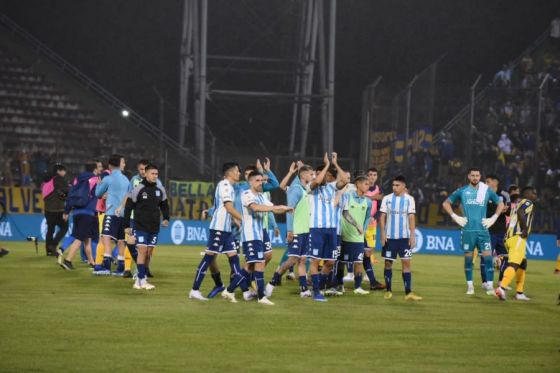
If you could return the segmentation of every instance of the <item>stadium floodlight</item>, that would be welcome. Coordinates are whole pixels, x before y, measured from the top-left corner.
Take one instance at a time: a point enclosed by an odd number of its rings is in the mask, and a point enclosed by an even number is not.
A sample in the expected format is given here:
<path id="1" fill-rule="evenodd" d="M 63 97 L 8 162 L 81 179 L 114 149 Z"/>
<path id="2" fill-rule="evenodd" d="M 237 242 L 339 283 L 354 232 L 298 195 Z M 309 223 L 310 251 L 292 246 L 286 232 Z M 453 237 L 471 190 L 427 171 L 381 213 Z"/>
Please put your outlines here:
<path id="1" fill-rule="evenodd" d="M 129 112 L 128 110 L 124 109 L 121 111 L 121 115 L 126 118 L 127 117 L 128 117 L 130 113 Z"/>

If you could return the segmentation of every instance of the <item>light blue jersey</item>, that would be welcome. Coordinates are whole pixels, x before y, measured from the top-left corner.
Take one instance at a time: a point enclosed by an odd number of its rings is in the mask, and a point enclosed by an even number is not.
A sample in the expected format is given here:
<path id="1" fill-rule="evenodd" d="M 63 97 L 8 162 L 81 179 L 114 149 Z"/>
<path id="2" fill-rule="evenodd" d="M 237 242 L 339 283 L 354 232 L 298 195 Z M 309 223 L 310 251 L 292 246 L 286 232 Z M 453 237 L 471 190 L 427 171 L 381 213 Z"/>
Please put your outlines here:
<path id="1" fill-rule="evenodd" d="M 479 183 L 477 187 L 474 187 L 469 184 L 458 189 L 449 196 L 448 199 L 452 204 L 458 201 L 461 202 L 462 208 L 468 221 L 466 225 L 461 229 L 464 231 L 489 231 L 482 224 L 482 219 L 486 218 L 488 201 L 492 200 L 497 206 L 501 201 L 497 194 L 484 183 Z"/>
<path id="2" fill-rule="evenodd" d="M 405 194 L 398 196 L 392 193 L 382 198 L 380 212 L 386 214 L 385 234 L 388 239 L 408 239 L 411 235 L 409 223 L 409 215 L 413 215 L 416 213 L 415 208 L 415 202 L 413 197 L 407 194 Z"/>
<path id="3" fill-rule="evenodd" d="M 101 183 L 96 188 L 95 193 L 98 198 L 101 198 L 105 193 L 109 193 L 106 200 L 106 208 L 105 215 L 112 216 L 116 216 L 116 210 L 121 204 L 127 193 L 131 191 L 131 186 L 127 177 L 123 175 L 120 169 L 114 169 L 111 173 L 103 178 Z M 121 210 L 119 217 L 124 217 L 124 209 Z"/>
<path id="4" fill-rule="evenodd" d="M 270 206 L 274 205 L 261 193 L 254 194 L 250 189 L 243 192 L 241 197 L 243 206 L 241 234 L 241 241 L 245 242 L 257 240 L 262 241 L 263 239 L 263 231 L 265 216 L 267 216 L 268 212 L 256 212 L 249 208 L 253 204 Z"/>
<path id="5" fill-rule="evenodd" d="M 234 203 L 235 197 L 234 189 L 230 182 L 226 179 L 224 179 L 218 183 L 216 187 L 214 201 L 212 219 L 209 227 L 210 229 L 224 232 L 232 232 L 232 218 L 225 206 L 226 202 L 230 202 Z"/>
<path id="6" fill-rule="evenodd" d="M 309 192 L 308 196 L 309 200 L 310 218 L 310 228 L 336 228 L 336 220 L 337 222 L 335 203 L 335 198 L 337 189 L 336 186 L 336 182 L 333 182 L 318 186 Z"/>

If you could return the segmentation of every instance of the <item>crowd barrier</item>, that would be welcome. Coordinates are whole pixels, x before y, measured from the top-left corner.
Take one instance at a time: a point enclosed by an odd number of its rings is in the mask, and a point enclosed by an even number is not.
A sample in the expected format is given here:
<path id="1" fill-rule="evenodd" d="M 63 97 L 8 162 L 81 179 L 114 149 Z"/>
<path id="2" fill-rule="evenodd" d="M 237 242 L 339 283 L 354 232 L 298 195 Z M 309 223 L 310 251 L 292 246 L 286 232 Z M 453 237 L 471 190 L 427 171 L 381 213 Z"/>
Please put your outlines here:
<path id="1" fill-rule="evenodd" d="M 443 255 L 462 255 L 460 242 L 461 237 L 459 229 L 431 229 L 419 227 L 416 232 L 416 243 L 415 253 L 421 253 Z M 23 241 L 29 236 L 38 237 L 40 241 L 44 241 L 47 228 L 43 215 L 37 214 L 8 214 L 0 223 L 0 241 Z M 172 219 L 168 227 L 162 228 L 159 236 L 158 243 L 164 245 L 206 245 L 208 237 L 208 222 L 182 219 Z M 532 234 L 529 239 L 527 247 L 527 255 L 529 259 L 555 260 L 558 252 L 556 245 L 556 236 L 548 234 Z M 278 224 L 281 232 L 276 238 L 271 230 L 270 235 L 274 247 L 281 247 L 285 246 L 286 229 L 285 224 Z"/>

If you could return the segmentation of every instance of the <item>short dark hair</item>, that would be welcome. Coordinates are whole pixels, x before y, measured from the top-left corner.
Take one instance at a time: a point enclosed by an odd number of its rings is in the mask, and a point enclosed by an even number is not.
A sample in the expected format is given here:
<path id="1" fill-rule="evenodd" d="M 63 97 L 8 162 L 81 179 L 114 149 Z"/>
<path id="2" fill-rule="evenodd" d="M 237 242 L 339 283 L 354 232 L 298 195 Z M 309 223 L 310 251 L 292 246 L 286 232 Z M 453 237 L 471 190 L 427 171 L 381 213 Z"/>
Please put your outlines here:
<path id="1" fill-rule="evenodd" d="M 513 185 L 510 185 L 508 189 L 508 193 L 511 194 L 514 189 L 519 189 L 519 186 L 515 184 L 511 184 Z"/>
<path id="2" fill-rule="evenodd" d="M 336 178 L 338 173 L 337 170 L 338 169 L 334 166 L 330 166 L 328 170 L 328 172 Z"/>
<path id="3" fill-rule="evenodd" d="M 368 174 L 370 172 L 374 172 L 378 173 L 378 172 L 377 168 L 373 167 L 372 167 L 367 170 Z"/>
<path id="4" fill-rule="evenodd" d="M 111 166 L 115 167 L 119 167 L 121 159 L 125 158 L 123 155 L 119 154 L 112 154 L 109 159 L 108 164 Z"/>
<path id="5" fill-rule="evenodd" d="M 145 168 L 145 171 L 151 170 L 153 169 L 158 170 L 158 167 L 154 164 L 150 164 L 152 163 L 148 164 L 147 164 Z"/>
<path id="6" fill-rule="evenodd" d="M 299 176 L 304 172 L 313 171 L 313 168 L 309 165 L 303 165 L 298 171 L 298 176 Z"/>
<path id="7" fill-rule="evenodd" d="M 251 171 L 249 175 L 248 174 L 248 179 L 250 179 L 258 176 L 262 176 L 264 175 L 260 172 L 255 170 L 256 171 Z"/>
<path id="8" fill-rule="evenodd" d="M 239 164 L 236 162 L 225 162 L 222 167 L 222 172 L 224 176 L 228 171 L 229 171 L 234 168 L 239 168 Z"/>
<path id="9" fill-rule="evenodd" d="M 243 173 L 246 173 L 247 171 L 254 172 L 252 171 L 257 171 L 257 166 L 253 164 L 249 165 L 248 165 L 244 168 Z"/>
<path id="10" fill-rule="evenodd" d="M 150 161 L 146 159 L 142 159 L 137 162 L 137 167 L 138 165 L 142 165 L 146 166 L 150 164 Z"/>
<path id="11" fill-rule="evenodd" d="M 396 181 L 404 183 L 405 185 L 407 184 L 406 179 L 403 175 L 397 175 L 399 176 L 394 177 L 393 181 Z"/>
<path id="12" fill-rule="evenodd" d="M 470 167 L 467 172 L 467 174 L 469 174 L 474 171 L 476 171 L 481 172 L 480 168 L 476 167 Z"/>
<path id="13" fill-rule="evenodd" d="M 94 172 L 97 167 L 97 162 L 99 161 L 93 160 L 85 163 L 85 170 L 88 172 Z"/>
<path id="14" fill-rule="evenodd" d="M 490 179 L 495 180 L 499 182 L 500 182 L 500 180 L 497 175 L 493 174 L 488 174 L 486 177 L 486 179 Z"/>
<path id="15" fill-rule="evenodd" d="M 59 171 L 65 171 L 66 169 L 66 167 L 61 163 L 56 163 L 53 167 L 53 174 L 55 174 Z"/>
<path id="16" fill-rule="evenodd" d="M 367 176 L 367 174 L 362 170 L 356 170 L 355 172 L 354 170 L 353 177 L 356 178 L 359 176 Z"/>
<path id="17" fill-rule="evenodd" d="M 535 191 L 535 188 L 532 186 L 526 186 L 521 190 L 521 194 L 523 195 L 527 192 L 531 191 Z"/>
<path id="18" fill-rule="evenodd" d="M 368 180 L 367 176 L 363 175 L 364 174 L 360 174 L 356 176 L 354 180 L 354 184 L 360 183 L 361 182 L 368 181 Z"/>

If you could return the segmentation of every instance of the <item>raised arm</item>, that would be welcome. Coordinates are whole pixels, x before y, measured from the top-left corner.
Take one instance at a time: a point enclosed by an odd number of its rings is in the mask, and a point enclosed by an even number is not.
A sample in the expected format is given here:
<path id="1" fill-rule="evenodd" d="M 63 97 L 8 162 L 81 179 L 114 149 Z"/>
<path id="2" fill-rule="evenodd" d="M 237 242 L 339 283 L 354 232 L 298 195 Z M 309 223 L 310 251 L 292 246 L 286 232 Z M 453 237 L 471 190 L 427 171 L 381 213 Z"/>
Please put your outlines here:
<path id="1" fill-rule="evenodd" d="M 329 161 L 327 153 L 325 153 L 323 158 L 324 166 L 323 168 L 316 177 L 310 184 L 310 189 L 314 189 L 318 187 L 323 181 L 330 166 L 330 161 Z"/>
<path id="2" fill-rule="evenodd" d="M 285 191 L 286 191 L 290 180 L 292 176 L 296 174 L 298 170 L 298 165 L 294 162 L 292 162 L 289 169 L 287 174 L 285 176 L 280 183 L 279 188 Z"/>
<path id="3" fill-rule="evenodd" d="M 336 152 L 332 152 L 332 163 L 335 167 L 337 171 L 337 181 L 336 185 L 337 189 L 341 189 L 348 183 L 340 178 L 342 177 L 342 176 L 345 172 L 340 166 L 338 163 L 338 156 Z"/>

